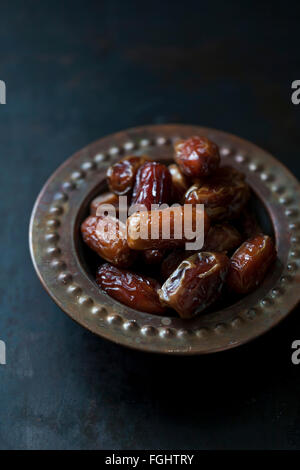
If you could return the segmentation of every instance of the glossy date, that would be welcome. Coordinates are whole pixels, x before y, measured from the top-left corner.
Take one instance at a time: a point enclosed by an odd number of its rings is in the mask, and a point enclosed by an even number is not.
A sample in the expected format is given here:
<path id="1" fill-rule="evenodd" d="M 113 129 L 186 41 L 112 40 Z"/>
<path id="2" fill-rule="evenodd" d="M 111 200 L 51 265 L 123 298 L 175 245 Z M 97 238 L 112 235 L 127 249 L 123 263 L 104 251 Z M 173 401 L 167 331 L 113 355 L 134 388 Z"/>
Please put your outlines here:
<path id="1" fill-rule="evenodd" d="M 141 165 L 150 159 L 146 156 L 127 156 L 122 159 L 118 162 L 108 168 L 107 173 L 107 182 L 109 187 L 112 192 L 118 195 L 125 195 L 130 193 L 134 185 L 137 172 Z"/>
<path id="2" fill-rule="evenodd" d="M 231 290 L 239 294 L 246 294 L 250 292 L 262 282 L 268 270 L 276 258 L 276 250 L 272 239 L 266 235 L 259 235 L 246 241 L 238 248 L 231 258 L 227 280 L 227 284 L 230 289 Z"/>
<path id="3" fill-rule="evenodd" d="M 99 267 L 97 272 L 96 279 L 98 286 L 114 299 L 134 309 L 153 314 L 161 315 L 164 313 L 165 309 L 160 303 L 157 291 L 160 287 L 159 283 L 154 279 L 126 270 L 117 268 L 107 263 Z"/>
<path id="4" fill-rule="evenodd" d="M 217 170 L 213 176 L 204 182 L 196 183 L 188 190 L 185 196 L 185 204 L 204 204 L 206 210 L 210 218 L 215 221 L 225 220 L 229 220 L 238 216 L 248 200 L 250 195 L 250 191 L 243 174 L 230 167 L 222 167 Z"/>
<path id="5" fill-rule="evenodd" d="M 151 205 L 155 204 L 159 205 L 165 203 L 170 203 L 172 192 L 172 179 L 168 168 L 163 164 L 156 162 L 148 162 L 141 166 L 138 170 L 132 196 L 131 205 L 144 205 L 147 210 L 151 210 Z"/>
<path id="6" fill-rule="evenodd" d="M 129 248 L 126 237 L 126 225 L 114 217 L 106 216 L 90 216 L 81 224 L 81 231 L 84 242 L 102 258 L 116 266 L 121 267 L 129 267 L 134 261 L 136 257 L 136 253 Z"/>
<path id="7" fill-rule="evenodd" d="M 205 137 L 194 136 L 186 140 L 178 141 L 175 145 L 175 160 L 184 174 L 189 177 L 196 178 L 206 177 L 210 175 L 218 168 L 220 161 L 219 149 L 217 145 Z"/>
<path id="8" fill-rule="evenodd" d="M 205 211 L 200 211 L 194 207 L 188 212 L 183 206 L 178 206 L 160 210 L 136 212 L 127 219 L 127 238 L 129 247 L 135 250 L 160 249 L 165 249 L 183 246 L 187 241 L 192 242 L 192 233 L 187 234 L 186 228 L 189 227 L 194 234 L 194 240 L 203 226 L 204 238 L 208 231 L 210 224 L 209 219 Z"/>
<path id="9" fill-rule="evenodd" d="M 225 281 L 229 264 L 229 260 L 224 253 L 201 252 L 191 256 L 182 262 L 166 281 L 158 292 L 162 304 L 172 308 L 183 318 L 190 318 L 203 311 L 218 299 Z"/>

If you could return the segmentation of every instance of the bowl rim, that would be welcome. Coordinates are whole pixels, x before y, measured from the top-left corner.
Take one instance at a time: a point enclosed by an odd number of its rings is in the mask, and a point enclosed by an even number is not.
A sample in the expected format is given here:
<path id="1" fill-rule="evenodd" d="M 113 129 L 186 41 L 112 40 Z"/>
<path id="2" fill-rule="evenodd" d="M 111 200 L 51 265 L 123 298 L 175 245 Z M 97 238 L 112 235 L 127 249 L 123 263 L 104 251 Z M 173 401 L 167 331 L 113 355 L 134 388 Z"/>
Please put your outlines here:
<path id="1" fill-rule="evenodd" d="M 233 348 L 248 342 L 266 332 L 288 315 L 300 300 L 300 291 L 294 288 L 299 283 L 300 189 L 298 181 L 284 165 L 264 150 L 245 140 L 225 132 L 193 125 L 168 124 L 137 127 L 113 134 L 98 140 L 78 151 L 61 164 L 45 183 L 34 205 L 30 221 L 29 242 L 32 260 L 39 279 L 48 293 L 62 310 L 84 327 L 102 337 L 131 348 L 150 352 L 185 355 L 210 353 Z M 194 135 L 204 135 L 218 143 L 224 164 L 230 164 L 244 172 L 252 188 L 264 204 L 273 223 L 279 260 L 269 278 L 254 292 L 235 304 L 211 314 L 197 317 L 191 321 L 142 313 L 118 303 L 99 290 L 82 265 L 78 252 L 78 212 L 87 199 L 104 183 L 107 166 L 125 155 L 146 153 L 158 159 L 169 159 L 172 151 L 171 144 L 179 138 L 185 138 Z"/>

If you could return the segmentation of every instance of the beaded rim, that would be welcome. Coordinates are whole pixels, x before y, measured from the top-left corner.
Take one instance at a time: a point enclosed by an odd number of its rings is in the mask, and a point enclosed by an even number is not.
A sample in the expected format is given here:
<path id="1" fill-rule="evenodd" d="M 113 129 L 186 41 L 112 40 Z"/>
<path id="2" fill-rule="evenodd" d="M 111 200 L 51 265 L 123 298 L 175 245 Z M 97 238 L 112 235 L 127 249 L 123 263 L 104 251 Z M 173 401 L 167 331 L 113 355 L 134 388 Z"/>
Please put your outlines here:
<path id="1" fill-rule="evenodd" d="M 162 352 L 172 354 L 196 354 L 213 352 L 228 349 L 244 343 L 264 333 L 286 316 L 300 300 L 300 292 L 295 287 L 299 285 L 300 193 L 299 184 L 293 175 L 271 155 L 247 141 L 220 131 L 195 126 L 173 125 L 161 125 L 135 128 L 106 137 L 86 147 L 72 156 L 61 165 L 45 184 L 33 208 L 30 225 L 30 248 L 34 266 L 41 281 L 47 291 L 60 307 L 75 320 L 92 332 L 123 345 L 152 352 Z M 126 154 L 147 154 L 161 160 L 171 159 L 172 145 L 178 138 L 186 138 L 195 134 L 208 136 L 218 144 L 223 162 L 241 169 L 245 174 L 249 184 L 265 205 L 273 223 L 278 253 L 278 261 L 273 271 L 256 291 L 235 304 L 208 315 L 203 315 L 187 321 L 177 318 L 163 317 L 142 313 L 118 303 L 99 290 L 84 268 L 78 248 L 79 230 L 78 216 L 80 209 L 104 183 L 106 170 L 110 164 Z"/>

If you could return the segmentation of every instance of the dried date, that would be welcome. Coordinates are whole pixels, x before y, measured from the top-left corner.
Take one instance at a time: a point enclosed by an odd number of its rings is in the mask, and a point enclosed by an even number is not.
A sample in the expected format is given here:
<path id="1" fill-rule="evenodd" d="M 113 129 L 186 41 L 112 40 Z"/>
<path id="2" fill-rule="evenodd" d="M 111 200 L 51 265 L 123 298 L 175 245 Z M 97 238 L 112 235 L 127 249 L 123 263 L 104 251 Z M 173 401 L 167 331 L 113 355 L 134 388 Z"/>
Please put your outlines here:
<path id="1" fill-rule="evenodd" d="M 229 264 L 229 260 L 224 253 L 201 252 L 191 256 L 182 262 L 166 281 L 158 292 L 161 304 L 173 308 L 183 318 L 190 318 L 203 311 L 218 299 L 225 281 Z"/>
<path id="2" fill-rule="evenodd" d="M 129 267 L 134 261 L 137 255 L 129 248 L 126 237 L 126 225 L 114 217 L 108 216 L 90 216 L 81 224 L 81 231 L 84 242 L 102 258 L 116 266 L 123 267 Z"/>
<path id="3" fill-rule="evenodd" d="M 133 188 L 136 176 L 138 170 L 149 158 L 145 156 L 137 157 L 139 156 L 127 156 L 122 159 L 118 162 L 108 168 L 107 173 L 107 179 L 108 185 L 111 191 L 118 195 L 125 195 L 131 192 L 132 188 Z"/>
<path id="4" fill-rule="evenodd" d="M 185 200 L 185 204 L 204 204 L 206 210 L 210 218 L 216 221 L 233 219 L 238 216 L 250 197 L 250 192 L 249 187 L 245 181 L 244 175 L 233 168 L 229 167 L 220 167 L 212 177 L 203 182 L 194 184 L 186 193 Z"/>
<path id="5" fill-rule="evenodd" d="M 103 290 L 110 296 L 116 300 L 132 308 L 148 313 L 162 315 L 166 309 L 161 306 L 157 292 L 160 287 L 159 283 L 154 279 L 126 270 L 117 268 L 106 263 L 99 268 L 96 277 L 96 281 L 99 287 Z"/>
<path id="6" fill-rule="evenodd" d="M 231 290 L 239 294 L 246 294 L 250 292 L 262 282 L 269 268 L 276 258 L 276 250 L 272 239 L 266 235 L 259 235 L 244 242 L 236 251 L 231 258 L 227 280 L 227 284 Z"/>
<path id="7" fill-rule="evenodd" d="M 206 177 L 210 175 L 218 168 L 220 161 L 219 149 L 217 145 L 205 137 L 194 136 L 188 139 L 176 142 L 175 147 L 175 160 L 184 174 L 189 177 L 196 178 Z"/>
<path id="8" fill-rule="evenodd" d="M 202 251 L 219 252 L 225 252 L 230 251 L 238 247 L 242 242 L 242 238 L 238 231 L 231 225 L 225 223 L 223 224 L 218 224 L 210 228 L 206 237 Z M 196 253 L 189 250 L 182 250 L 178 249 L 171 252 L 163 261 L 161 267 L 161 277 L 164 281 L 169 277 L 182 261 Z"/>
<path id="9" fill-rule="evenodd" d="M 209 219 L 205 211 L 197 209 L 193 205 L 190 211 L 182 205 L 161 210 L 135 212 L 127 220 L 127 238 L 129 247 L 135 250 L 160 249 L 165 249 L 182 246 L 187 242 L 193 242 L 203 226 L 204 238 L 209 230 L 210 223 Z"/>
<path id="10" fill-rule="evenodd" d="M 156 162 L 148 162 L 141 166 L 138 170 L 132 196 L 131 205 L 144 205 L 149 210 L 151 210 L 151 205 L 155 204 L 159 205 L 165 203 L 170 203 L 172 192 L 172 179 L 168 168 L 163 164 Z"/>

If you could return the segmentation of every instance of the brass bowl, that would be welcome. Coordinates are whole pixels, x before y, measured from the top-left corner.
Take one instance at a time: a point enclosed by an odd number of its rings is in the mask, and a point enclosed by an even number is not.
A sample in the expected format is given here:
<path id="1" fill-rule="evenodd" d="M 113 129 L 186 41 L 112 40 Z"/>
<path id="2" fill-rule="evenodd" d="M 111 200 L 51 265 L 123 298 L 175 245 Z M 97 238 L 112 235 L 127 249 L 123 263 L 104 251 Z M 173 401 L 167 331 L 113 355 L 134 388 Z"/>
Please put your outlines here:
<path id="1" fill-rule="evenodd" d="M 52 298 L 68 315 L 90 331 L 124 346 L 151 352 L 174 354 L 201 354 L 225 350 L 245 343 L 264 333 L 281 321 L 296 306 L 300 298 L 299 280 L 300 200 L 299 183 L 291 173 L 271 155 L 251 143 L 221 131 L 189 125 L 160 125 L 134 128 L 105 137 L 77 152 L 58 168 L 44 186 L 33 208 L 30 225 L 30 247 L 34 266 L 43 285 Z M 186 138 L 193 135 L 205 135 L 219 145 L 224 164 L 230 164 L 243 172 L 254 192 L 265 207 L 273 226 L 278 254 L 278 259 L 261 286 L 251 294 L 223 309 L 188 320 L 177 318 L 155 316 L 126 307 L 99 290 L 94 280 L 83 252 L 83 246 L 79 232 L 79 226 L 86 214 L 89 201 L 106 187 L 105 176 L 107 167 L 125 154 L 147 154 L 157 160 L 167 161 L 172 158 L 172 142 L 179 138 Z"/>

